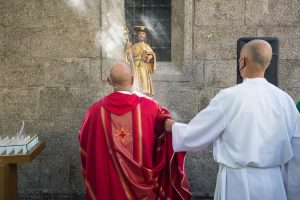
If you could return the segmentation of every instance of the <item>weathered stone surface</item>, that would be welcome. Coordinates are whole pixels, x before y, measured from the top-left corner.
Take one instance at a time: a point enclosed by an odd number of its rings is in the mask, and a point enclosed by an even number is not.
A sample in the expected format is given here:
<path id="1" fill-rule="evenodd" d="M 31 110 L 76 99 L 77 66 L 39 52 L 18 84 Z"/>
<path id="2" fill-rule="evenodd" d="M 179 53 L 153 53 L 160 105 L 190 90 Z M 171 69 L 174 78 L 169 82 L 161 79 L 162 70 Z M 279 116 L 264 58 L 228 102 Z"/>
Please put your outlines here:
<path id="1" fill-rule="evenodd" d="M 77 116 L 81 116 L 85 109 L 84 105 L 88 105 L 97 99 L 97 90 L 91 90 L 76 88 L 55 88 L 49 87 L 45 88 L 41 91 L 41 95 L 39 100 L 40 110 L 39 114 L 39 118 L 44 119 L 49 119 L 60 118 L 71 119 Z"/>
<path id="2" fill-rule="evenodd" d="M 289 85 L 295 87 L 300 87 L 300 60 L 298 59 L 294 60 L 280 60 L 280 62 L 278 72 L 278 78 L 279 86 L 284 85 Z"/>
<path id="3" fill-rule="evenodd" d="M 210 147 L 200 152 L 194 153 L 189 153 L 187 154 L 186 163 L 185 165 L 187 173 L 191 186 L 193 194 L 194 197 L 204 193 L 210 193 L 210 194 L 214 192 L 217 173 L 218 169 L 218 165 L 214 162 L 213 157 L 212 150 L 212 146 L 210 146 Z"/>
<path id="4" fill-rule="evenodd" d="M 95 40 L 97 30 L 89 28 L 63 28 L 59 29 L 38 29 L 32 30 L 29 39 L 28 51 L 28 55 L 35 57 L 65 58 L 80 57 L 96 57 L 100 55 L 99 47 L 97 47 Z"/>
<path id="5" fill-rule="evenodd" d="M 21 88 L 3 89 L 3 87 L 0 91 L 2 100 L 0 103 L 0 119 L 21 119 L 19 120 L 36 118 L 37 116 L 38 105 L 39 89 L 37 88 Z"/>
<path id="6" fill-rule="evenodd" d="M 2 23 L 6 26 L 12 26 L 22 28 L 28 28 L 39 27 L 43 25 L 43 21 L 44 17 L 40 8 L 39 10 L 38 1 L 34 0 L 29 0 L 25 2 L 15 1 L 5 1 L 3 2 L 2 13 Z"/>
<path id="7" fill-rule="evenodd" d="M 196 0 L 195 3 L 195 24 L 200 26 L 201 25 L 243 25 L 244 23 L 244 13 L 245 11 L 244 0 L 231 0 L 227 1 L 217 0 L 209 0 L 211 1 L 203 0 Z"/>
<path id="8" fill-rule="evenodd" d="M 73 87 L 78 87 L 87 88 L 89 85 L 89 80 L 90 72 L 90 62 L 88 58 L 65 58 L 61 59 L 56 59 L 50 60 L 44 64 L 45 66 L 45 85 L 51 87 L 65 86 L 68 87 L 72 86 Z"/>
<path id="9" fill-rule="evenodd" d="M 49 200 L 49 199 L 53 200 L 57 199 L 64 200 L 72 200 L 76 199 L 77 200 L 85 200 L 85 193 L 71 193 L 67 194 L 57 193 L 54 191 L 45 190 L 39 193 L 19 193 L 19 199 L 22 200 Z"/>
<path id="10" fill-rule="evenodd" d="M 200 89 L 199 98 L 199 106 L 198 110 L 200 111 L 207 107 L 209 103 L 212 99 L 213 97 L 217 95 L 217 93 L 223 88 L 215 88 L 207 87 L 205 88 L 201 90 Z"/>
<path id="11" fill-rule="evenodd" d="M 176 120 L 185 121 L 189 120 L 195 116 L 198 112 L 198 91 L 194 89 L 179 89 L 167 90 L 157 88 L 155 99 L 157 100 L 163 105 L 170 110 L 171 113 Z"/>
<path id="12" fill-rule="evenodd" d="M 1 59 L 1 71 L 4 72 L 0 74 L 0 85 L 7 86 L 50 86 L 48 87 L 66 86 L 79 87 L 86 88 L 90 86 L 99 86 L 102 82 L 100 77 L 101 73 L 99 61 L 99 58 L 90 60 L 89 58 L 73 58 L 52 59 L 44 58 L 25 58 L 21 59 L 20 57 L 7 57 Z"/>
<path id="13" fill-rule="evenodd" d="M 279 44 L 280 50 L 279 55 L 280 53 L 280 59 L 300 59 L 300 27 L 292 27 L 286 26 L 288 27 L 264 27 L 258 28 L 258 35 L 261 36 L 274 36 L 279 38 Z"/>
<path id="14" fill-rule="evenodd" d="M 1 21 L 3 25 L 11 27 L 22 28 L 63 27 L 85 27 L 90 26 L 99 27 L 100 21 L 99 2 L 97 1 L 57 1 L 49 1 L 29 0 L 25 2 L 9 1 L 4 1 L 0 10 L 2 14 Z"/>
<path id="15" fill-rule="evenodd" d="M 21 173 L 19 173 L 19 188 L 27 192 L 44 193 L 60 193 L 64 194 L 69 193 L 84 193 L 83 181 L 81 176 L 79 157 L 79 151 L 77 138 L 77 134 L 51 134 L 47 133 L 49 134 L 45 134 L 43 139 L 46 141 L 46 147 L 44 151 L 31 164 L 27 165 L 20 165 L 19 169 Z"/>
<path id="16" fill-rule="evenodd" d="M 196 59 L 232 59 L 236 58 L 236 48 L 237 40 L 241 37 L 248 37 L 256 35 L 256 29 L 251 27 L 239 26 L 201 26 L 199 27 L 195 27 L 194 32 L 194 55 Z"/>
<path id="17" fill-rule="evenodd" d="M 5 51 L 3 47 L 5 47 L 4 46 L 5 36 L 5 32 L 4 28 L 0 25 L 0 47 L 1 47 L 3 48 L 0 48 L 0 57 L 4 55 L 4 51 Z M 1 14 L 0 17 L 1 19 Z"/>
<path id="18" fill-rule="evenodd" d="M 42 173 L 43 173 L 43 169 L 41 168 L 41 164 L 43 155 L 43 151 L 39 156 L 34 159 L 31 163 L 22 164 L 18 164 L 18 191 L 24 191 L 28 192 L 36 190 L 38 188 L 40 188 L 40 185 L 43 180 Z M 31 187 L 27 187 L 29 183 Z"/>
<path id="19" fill-rule="evenodd" d="M 182 31 L 184 26 L 184 12 L 182 12 L 182 9 L 184 9 L 184 1 L 177 0 L 178 1 L 172 1 L 172 21 L 171 25 L 172 30 L 171 39 L 171 49 L 172 61 L 176 68 L 181 69 L 182 69 L 183 65 L 183 59 L 184 53 L 183 55 L 184 47 L 184 32 Z"/>
<path id="20" fill-rule="evenodd" d="M 294 101 L 296 103 L 300 101 L 300 87 L 296 87 L 288 85 L 281 85 L 280 88 L 289 94 Z"/>
<path id="21" fill-rule="evenodd" d="M 298 1 L 275 0 L 270 1 L 260 0 L 254 1 L 250 0 L 246 0 L 246 8 L 245 21 L 246 25 L 265 25 L 269 26 L 270 25 L 280 25 L 284 26 L 291 25 L 300 25 L 300 2 Z"/>
<path id="22" fill-rule="evenodd" d="M 4 55 L 7 57 L 14 56 L 18 56 L 21 58 L 28 57 L 28 53 L 29 41 L 31 34 L 31 30 L 25 29 L 18 29 L 6 28 L 5 31 L 4 51 L 5 51 Z"/>
<path id="23" fill-rule="evenodd" d="M 84 188 L 82 182 L 80 167 L 79 158 L 76 156 L 79 155 L 79 151 L 74 152 L 78 148 L 78 144 L 75 140 L 71 140 L 77 146 L 70 146 L 66 143 L 69 138 L 63 137 L 61 141 L 55 140 L 52 141 L 48 140 L 52 148 L 58 148 L 62 151 L 57 154 L 53 154 L 43 157 L 43 162 L 41 163 L 41 167 L 44 171 L 40 174 L 44 177 L 40 184 L 39 188 L 43 190 L 55 191 L 59 193 L 69 193 L 81 191 L 84 192 Z M 72 149 L 72 155 L 65 150 Z M 78 188 L 74 187 L 74 184 L 78 185 Z M 74 139 L 78 137 L 74 135 Z M 55 176 L 51 175 L 55 173 Z M 82 187 L 79 188 L 80 184 Z"/>
<path id="24" fill-rule="evenodd" d="M 193 10 L 194 12 L 194 1 L 192 0 L 185 0 L 184 3 L 184 25 L 182 29 L 180 31 L 184 32 L 184 47 L 183 49 L 184 61 L 183 65 L 184 63 L 185 68 L 189 66 L 189 65 L 193 63 L 188 61 L 191 60 L 193 59 L 193 53 L 194 49 L 193 48 L 193 44 L 194 40 L 192 40 L 194 32 L 194 15 L 195 17 Z"/>
<path id="25" fill-rule="evenodd" d="M 102 59 L 100 64 L 101 64 L 102 71 L 101 76 L 102 80 L 105 80 L 103 81 L 107 80 L 107 78 L 109 74 L 109 70 L 113 63 L 113 62 L 108 59 Z"/>
<path id="26" fill-rule="evenodd" d="M 191 80 L 193 81 L 195 85 L 199 85 L 201 88 L 204 87 L 204 81 L 205 81 L 204 77 L 205 61 L 206 60 L 194 60 L 193 62 L 193 66 L 191 72 L 190 71 L 192 78 L 191 76 L 190 82 Z"/>
<path id="27" fill-rule="evenodd" d="M 90 61 L 90 68 L 88 80 L 89 80 L 89 85 L 93 87 L 98 87 L 104 84 L 101 77 L 102 77 L 102 73 L 101 58 L 99 57 L 95 57 L 97 58 L 91 58 Z"/>
<path id="28" fill-rule="evenodd" d="M 43 64 L 38 61 L 34 59 L 25 58 L 21 59 L 20 57 L 10 56 L 12 57 L 6 57 L 5 59 L 1 59 L 1 65 L 0 82 L 0 86 L 4 86 L 8 87 L 17 86 L 21 87 L 24 86 L 39 86 L 43 85 L 45 76 L 44 73 L 44 68 Z"/>
<path id="29" fill-rule="evenodd" d="M 205 70 L 204 74 L 205 84 L 208 87 L 215 87 L 224 88 L 232 86 L 236 84 L 236 72 L 237 74 L 236 60 L 232 59 L 233 60 L 209 60 L 205 61 Z"/>
<path id="30" fill-rule="evenodd" d="M 186 76 L 186 73 L 185 75 L 183 69 L 181 69 L 185 66 L 181 65 L 180 68 L 178 64 L 177 66 L 172 62 L 157 62 L 157 69 L 152 76 L 152 81 L 155 82 L 165 82 L 163 81 L 172 82 L 183 82 L 190 81 L 192 80 L 190 76 Z M 193 64 L 189 65 L 192 66 L 192 65 Z"/>
<path id="31" fill-rule="evenodd" d="M 45 16 L 44 23 L 46 27 L 100 27 L 100 11 L 99 13 L 100 5 L 100 1 L 94 0 L 90 0 L 88 1 L 43 1 L 43 4 L 41 6 Z"/>

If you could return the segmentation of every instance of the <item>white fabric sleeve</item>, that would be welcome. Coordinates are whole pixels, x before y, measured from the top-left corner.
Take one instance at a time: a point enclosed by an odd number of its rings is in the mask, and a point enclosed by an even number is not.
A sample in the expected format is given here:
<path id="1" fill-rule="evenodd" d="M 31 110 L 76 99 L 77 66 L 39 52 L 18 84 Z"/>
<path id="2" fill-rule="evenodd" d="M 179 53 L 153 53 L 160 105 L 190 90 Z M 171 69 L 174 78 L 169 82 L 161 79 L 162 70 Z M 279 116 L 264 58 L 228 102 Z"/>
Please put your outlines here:
<path id="1" fill-rule="evenodd" d="M 294 134 L 291 140 L 293 155 L 292 159 L 287 163 L 285 164 L 283 172 L 283 177 L 285 184 L 288 200 L 299 200 L 300 194 L 300 143 L 300 115 L 298 115 L 298 119 L 296 121 L 295 129 Z"/>
<path id="2" fill-rule="evenodd" d="M 178 123 L 174 123 L 172 127 L 172 137 L 173 149 L 175 152 L 186 151 L 195 151 L 200 150 L 204 148 L 211 143 L 222 133 L 226 126 L 226 124 L 223 110 L 215 97 L 210 103 L 209 106 L 196 115 L 188 124 Z"/>

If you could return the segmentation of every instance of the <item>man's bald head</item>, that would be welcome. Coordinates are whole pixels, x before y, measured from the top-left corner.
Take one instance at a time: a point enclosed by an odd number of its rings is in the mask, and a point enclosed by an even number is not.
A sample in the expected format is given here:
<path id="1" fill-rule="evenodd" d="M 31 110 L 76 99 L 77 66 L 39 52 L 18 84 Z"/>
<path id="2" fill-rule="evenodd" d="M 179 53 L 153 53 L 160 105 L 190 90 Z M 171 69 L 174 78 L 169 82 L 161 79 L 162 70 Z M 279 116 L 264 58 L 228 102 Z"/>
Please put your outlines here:
<path id="1" fill-rule="evenodd" d="M 110 69 L 109 80 L 110 84 L 113 85 L 114 89 L 123 90 L 127 90 L 129 87 L 130 89 L 133 82 L 133 75 L 131 67 L 128 63 L 121 61 L 117 61 L 119 62 L 114 63 Z"/>
<path id="2" fill-rule="evenodd" d="M 249 58 L 252 63 L 252 67 L 257 68 L 255 69 L 264 71 L 269 65 L 272 58 L 272 48 L 270 44 L 264 40 L 260 40 L 258 39 L 256 40 L 252 40 L 245 45 L 242 50 L 243 52 L 244 50 L 246 55 L 247 54 Z"/>

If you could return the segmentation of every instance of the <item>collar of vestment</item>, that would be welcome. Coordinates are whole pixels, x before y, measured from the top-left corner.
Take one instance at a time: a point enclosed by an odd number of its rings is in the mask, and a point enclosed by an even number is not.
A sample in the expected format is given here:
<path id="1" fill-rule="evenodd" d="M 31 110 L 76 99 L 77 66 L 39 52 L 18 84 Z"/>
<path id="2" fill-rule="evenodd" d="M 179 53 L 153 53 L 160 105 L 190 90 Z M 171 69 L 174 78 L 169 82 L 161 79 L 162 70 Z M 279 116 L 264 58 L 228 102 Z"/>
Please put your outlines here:
<path id="1" fill-rule="evenodd" d="M 135 94 L 140 97 L 148 97 L 143 94 L 143 93 L 136 91 L 131 92 L 127 91 L 114 91 L 116 92 L 124 94 L 126 94 L 130 95 Z"/>
<path id="2" fill-rule="evenodd" d="M 129 94 L 130 95 L 134 93 L 127 91 L 126 91 L 115 91 L 123 94 Z"/>
<path id="3" fill-rule="evenodd" d="M 141 97 L 140 97 L 133 93 L 131 93 L 127 91 L 115 91 L 106 96 L 102 99 L 102 106 L 110 112 L 115 114 L 120 115 L 127 113 L 129 111 L 134 109 L 141 101 Z"/>

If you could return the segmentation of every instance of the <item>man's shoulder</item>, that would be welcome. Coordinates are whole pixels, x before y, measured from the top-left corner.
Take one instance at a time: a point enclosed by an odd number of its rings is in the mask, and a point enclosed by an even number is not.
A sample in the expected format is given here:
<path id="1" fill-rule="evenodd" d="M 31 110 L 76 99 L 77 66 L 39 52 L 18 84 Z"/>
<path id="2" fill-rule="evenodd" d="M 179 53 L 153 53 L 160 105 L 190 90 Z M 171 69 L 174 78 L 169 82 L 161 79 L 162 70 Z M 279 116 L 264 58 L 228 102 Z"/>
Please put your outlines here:
<path id="1" fill-rule="evenodd" d="M 217 95 L 218 96 L 231 96 L 235 93 L 239 93 L 237 92 L 242 91 L 242 86 L 243 85 L 240 84 L 230 87 L 222 89 L 221 89 Z"/>
<path id="2" fill-rule="evenodd" d="M 159 105 L 159 103 L 155 100 L 152 98 L 145 95 L 142 97 L 141 96 L 142 102 L 149 104 L 155 105 Z"/>
<path id="3" fill-rule="evenodd" d="M 239 84 L 234 86 L 226 88 L 225 88 L 219 91 L 213 99 L 214 100 L 220 102 L 221 102 L 221 104 L 229 106 L 240 99 L 239 97 L 244 97 L 246 92 L 243 85 L 241 84 Z"/>
<path id="4" fill-rule="evenodd" d="M 151 97 L 148 96 L 139 92 L 134 92 L 134 94 L 141 98 L 141 102 L 142 104 L 146 104 L 156 106 L 160 105 L 159 104 L 159 103 Z"/>
<path id="5" fill-rule="evenodd" d="M 221 90 L 217 95 L 218 96 L 223 98 L 224 97 L 235 99 L 237 97 L 245 97 L 245 98 L 249 97 L 250 94 L 254 94 L 252 93 L 254 92 L 250 93 L 248 92 L 250 91 L 247 84 L 246 84 L 241 83 L 234 86 L 227 88 Z M 272 94 L 274 97 L 282 99 L 287 99 L 285 100 L 291 101 L 292 99 L 286 92 L 274 85 L 268 82 L 267 81 L 264 85 L 268 92 L 268 94 Z M 250 88 L 252 88 L 251 90 L 253 91 L 253 87 Z"/>

